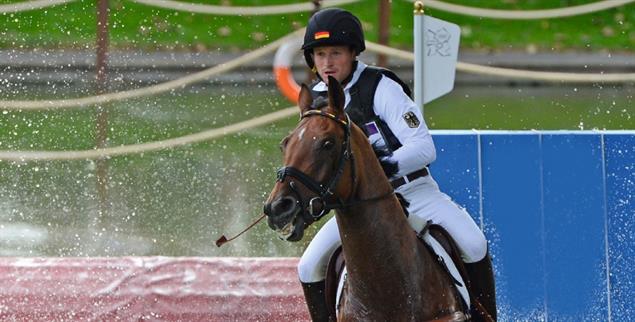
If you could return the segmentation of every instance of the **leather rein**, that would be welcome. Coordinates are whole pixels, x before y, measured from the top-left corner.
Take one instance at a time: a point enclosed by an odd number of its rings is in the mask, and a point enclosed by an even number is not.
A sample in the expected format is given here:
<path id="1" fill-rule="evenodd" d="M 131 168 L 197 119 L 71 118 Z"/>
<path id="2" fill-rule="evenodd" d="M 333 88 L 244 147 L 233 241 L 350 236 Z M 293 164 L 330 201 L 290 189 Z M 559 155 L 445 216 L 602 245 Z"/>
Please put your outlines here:
<path id="1" fill-rule="evenodd" d="M 342 152 L 339 157 L 338 168 L 326 185 L 318 182 L 299 169 L 291 166 L 287 166 L 280 168 L 277 172 L 277 181 L 282 182 L 288 177 L 292 178 L 298 181 L 311 191 L 317 195 L 306 202 L 297 189 L 295 181 L 289 179 L 289 186 L 297 198 L 297 202 L 303 211 L 309 214 L 313 221 L 317 221 L 325 215 L 331 210 L 336 209 L 348 208 L 363 203 L 380 200 L 388 197 L 394 193 L 392 190 L 385 194 L 367 199 L 363 199 L 344 202 L 339 196 L 335 195 L 334 191 L 343 173 L 347 161 L 351 161 L 351 179 L 353 183 L 356 181 L 356 173 L 354 163 L 354 158 L 351 148 L 351 122 L 349 117 L 346 113 L 346 120 L 342 120 L 335 115 L 321 110 L 308 110 L 301 115 L 301 120 L 308 117 L 315 116 L 325 117 L 334 121 L 341 125 L 345 131 Z"/>

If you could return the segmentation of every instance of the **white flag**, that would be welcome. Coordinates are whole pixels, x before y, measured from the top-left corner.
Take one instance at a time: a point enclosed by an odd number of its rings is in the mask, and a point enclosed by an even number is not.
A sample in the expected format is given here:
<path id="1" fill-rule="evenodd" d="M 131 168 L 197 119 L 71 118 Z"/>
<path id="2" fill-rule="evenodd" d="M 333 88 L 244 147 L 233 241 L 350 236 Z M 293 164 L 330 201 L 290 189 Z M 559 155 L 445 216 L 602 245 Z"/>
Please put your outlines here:
<path id="1" fill-rule="evenodd" d="M 424 104 L 429 102 L 448 93 L 453 89 L 456 71 L 460 36 L 460 26 L 432 17 L 425 15 L 423 22 L 423 36 L 424 41 L 421 56 L 414 59 L 423 59 L 423 92 Z"/>

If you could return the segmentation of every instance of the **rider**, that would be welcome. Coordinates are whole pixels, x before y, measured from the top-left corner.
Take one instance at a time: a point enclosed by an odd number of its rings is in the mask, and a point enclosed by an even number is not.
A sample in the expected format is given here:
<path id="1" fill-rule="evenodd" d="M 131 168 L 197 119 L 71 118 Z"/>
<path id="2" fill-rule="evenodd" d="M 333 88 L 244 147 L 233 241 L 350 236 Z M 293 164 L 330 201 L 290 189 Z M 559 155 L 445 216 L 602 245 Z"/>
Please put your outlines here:
<path id="1" fill-rule="evenodd" d="M 445 194 L 441 192 L 427 167 L 436 159 L 436 152 L 431 135 L 419 109 L 406 92 L 407 88 L 392 72 L 370 67 L 356 58 L 366 48 L 360 20 L 348 11 L 336 8 L 328 8 L 320 11 L 311 17 L 307 27 L 302 48 L 307 63 L 319 79 L 310 86 L 313 96 L 326 95 L 328 76 L 334 76 L 344 87 L 346 111 L 354 122 L 365 131 L 372 143 L 382 145 L 392 153 L 390 159 L 398 164 L 398 172 L 390 179 L 395 191 L 403 195 L 408 202 L 409 222 L 415 231 L 420 231 L 429 220 L 447 230 L 457 244 L 477 298 L 496 320 L 496 308 L 493 270 L 485 236 L 467 212 L 455 203 Z M 326 267 L 331 255 L 341 243 L 336 221 L 334 217 L 327 221 L 308 246 L 300 260 L 298 268 L 299 276 L 312 319 L 316 321 L 328 320 L 329 315 L 324 295 Z M 367 104 L 363 104 L 365 91 Z M 369 93 L 368 88 L 376 88 Z"/>

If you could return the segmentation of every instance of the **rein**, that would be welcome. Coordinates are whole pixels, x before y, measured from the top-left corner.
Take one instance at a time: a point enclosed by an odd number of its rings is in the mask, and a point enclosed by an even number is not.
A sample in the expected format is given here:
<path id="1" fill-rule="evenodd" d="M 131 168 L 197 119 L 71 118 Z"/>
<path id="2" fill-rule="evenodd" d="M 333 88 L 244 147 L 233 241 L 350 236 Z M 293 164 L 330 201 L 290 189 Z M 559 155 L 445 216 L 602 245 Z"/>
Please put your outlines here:
<path id="1" fill-rule="evenodd" d="M 315 116 L 325 117 L 334 121 L 343 126 L 345 135 L 342 152 L 340 155 L 337 170 L 329 181 L 328 185 L 324 185 L 318 182 L 306 174 L 302 171 L 290 166 L 280 168 L 277 172 L 277 181 L 282 182 L 288 177 L 294 178 L 311 191 L 318 195 L 312 198 L 306 203 L 297 189 L 295 181 L 289 180 L 289 186 L 297 198 L 297 202 L 303 211 L 307 212 L 314 221 L 318 220 L 328 213 L 330 210 L 347 208 L 364 203 L 380 200 L 392 195 L 394 191 L 378 196 L 366 199 L 356 200 L 345 202 L 338 196 L 334 195 L 334 190 L 342 175 L 347 161 L 351 161 L 351 177 L 353 184 L 356 180 L 356 173 L 354 163 L 354 158 L 351 148 L 351 122 L 349 117 L 346 113 L 347 120 L 342 120 L 335 115 L 321 110 L 311 110 L 304 112 L 301 116 L 301 120 L 308 117 Z M 336 198 L 336 202 L 327 202 L 327 200 Z"/>

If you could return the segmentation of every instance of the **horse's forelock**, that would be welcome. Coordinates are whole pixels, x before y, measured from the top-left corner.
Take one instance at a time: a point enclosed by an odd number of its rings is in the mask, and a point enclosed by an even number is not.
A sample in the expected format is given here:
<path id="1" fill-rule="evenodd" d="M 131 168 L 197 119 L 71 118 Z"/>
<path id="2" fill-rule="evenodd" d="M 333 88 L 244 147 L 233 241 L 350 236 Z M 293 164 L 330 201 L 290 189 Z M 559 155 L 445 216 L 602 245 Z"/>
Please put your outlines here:
<path id="1" fill-rule="evenodd" d="M 318 96 L 318 97 L 314 99 L 311 105 L 311 109 L 318 110 L 319 110 L 325 107 L 326 106 L 328 106 L 328 100 L 326 97 Z"/>

